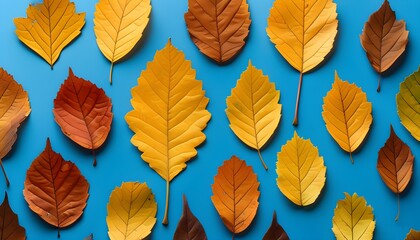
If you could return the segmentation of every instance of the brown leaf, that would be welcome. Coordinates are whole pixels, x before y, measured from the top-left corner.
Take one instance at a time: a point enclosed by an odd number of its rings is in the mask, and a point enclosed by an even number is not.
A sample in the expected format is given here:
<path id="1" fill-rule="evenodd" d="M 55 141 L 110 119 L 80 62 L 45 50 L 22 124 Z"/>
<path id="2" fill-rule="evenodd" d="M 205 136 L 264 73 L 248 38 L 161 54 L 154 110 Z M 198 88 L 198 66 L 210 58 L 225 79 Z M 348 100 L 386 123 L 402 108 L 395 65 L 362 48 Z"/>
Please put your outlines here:
<path id="1" fill-rule="evenodd" d="M 173 239 L 176 240 L 206 240 L 207 238 L 205 231 L 201 223 L 200 222 L 191 211 L 186 198 L 184 194 L 183 196 L 183 213 L 180 220 L 179 221 Z"/>
<path id="2" fill-rule="evenodd" d="M 18 216 L 14 213 L 10 207 L 7 193 L 5 193 L 5 197 L 3 202 L 0 206 L 0 240 L 25 240 L 26 238 L 26 234 L 25 229 L 21 226 L 19 224 L 18 220 Z"/>
<path id="3" fill-rule="evenodd" d="M 69 68 L 69 76 L 61 86 L 54 103 L 54 107 L 53 111 L 55 120 L 62 130 L 65 135 L 81 146 L 87 149 L 91 149 L 93 153 L 98 148 L 104 143 L 109 133 L 113 116 L 111 110 L 112 106 L 111 99 L 105 93 L 103 89 L 99 88 L 94 84 L 81 78 L 76 77 Z M 94 155 L 94 167 L 96 164 L 96 158 Z"/>
<path id="4" fill-rule="evenodd" d="M 246 165 L 245 161 L 241 160 L 237 156 L 232 156 L 230 160 L 225 161 L 223 165 L 219 167 L 218 172 L 214 179 L 216 180 L 212 186 L 213 195 L 211 199 L 215 207 L 222 219 L 226 227 L 233 233 L 239 233 L 245 230 L 251 223 L 256 214 L 259 204 L 258 200 L 260 193 L 258 190 L 259 184 L 257 177 L 250 166 Z"/>
<path id="5" fill-rule="evenodd" d="M 380 175 L 385 183 L 394 193 L 399 194 L 404 191 L 408 184 L 412 176 L 413 168 L 414 158 L 408 145 L 401 141 L 401 140 L 395 133 L 391 125 L 390 130 L 390 136 L 383 147 L 382 147 L 378 153 L 378 157 L 377 168 Z M 398 202 L 398 213 L 396 219 L 398 221 L 399 211 L 399 200 Z"/>
<path id="6" fill-rule="evenodd" d="M 289 238 L 287 234 L 284 230 L 281 225 L 279 225 L 277 221 L 276 212 L 273 213 L 273 218 L 271 226 L 269 228 L 263 238 L 263 240 L 289 240 Z"/>
<path id="7" fill-rule="evenodd" d="M 24 197 L 28 204 L 30 209 L 37 214 L 48 223 L 58 228 L 58 236 L 60 236 L 60 228 L 67 227 L 76 221 L 82 214 L 87 202 L 89 185 L 86 179 L 82 176 L 80 171 L 74 163 L 64 160 L 61 155 L 53 151 L 49 139 L 47 139 L 46 148 L 33 162 L 27 172 L 26 179 L 24 183 Z"/>
<path id="8" fill-rule="evenodd" d="M 84 238 L 84 240 L 93 240 L 93 234 L 90 234 L 90 235 Z"/>
<path id="9" fill-rule="evenodd" d="M 410 229 L 410 230 L 405 239 L 406 240 L 420 240 L 420 231 L 417 231 L 413 229 Z"/>
<path id="10" fill-rule="evenodd" d="M 246 0 L 223 0 L 219 1 L 205 0 L 188 0 L 188 11 L 184 16 L 188 30 L 193 41 L 202 53 L 219 63 L 223 63 L 229 60 L 239 52 L 245 44 L 244 40 L 248 35 L 251 22 L 248 7 Z"/>
<path id="11" fill-rule="evenodd" d="M 396 21 L 395 13 L 390 6 L 388 0 L 385 0 L 380 9 L 371 15 L 365 25 L 362 33 L 360 37 L 362 46 L 366 52 L 368 58 L 373 68 L 380 74 L 387 70 L 398 58 L 405 50 L 408 40 L 408 32 L 406 29 L 406 24 L 404 20 Z M 380 92 L 380 79 L 379 79 L 377 92 Z"/>

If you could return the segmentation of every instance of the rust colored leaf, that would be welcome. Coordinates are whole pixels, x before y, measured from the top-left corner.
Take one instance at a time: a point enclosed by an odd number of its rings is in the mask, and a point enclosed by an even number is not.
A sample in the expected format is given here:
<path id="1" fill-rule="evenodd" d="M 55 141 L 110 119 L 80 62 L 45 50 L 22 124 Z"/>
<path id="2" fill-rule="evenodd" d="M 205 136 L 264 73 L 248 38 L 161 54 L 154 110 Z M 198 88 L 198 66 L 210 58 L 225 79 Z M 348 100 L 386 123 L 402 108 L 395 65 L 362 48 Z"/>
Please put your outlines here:
<path id="1" fill-rule="evenodd" d="M 392 65 L 405 50 L 408 40 L 408 32 L 406 29 L 406 23 L 402 20 L 397 21 L 395 13 L 391 8 L 388 0 L 385 0 L 380 9 L 371 15 L 365 25 L 362 33 L 360 37 L 361 43 L 373 68 L 380 74 L 384 72 L 392 66 Z M 380 92 L 380 78 L 379 78 L 377 91 Z"/>
<path id="2" fill-rule="evenodd" d="M 269 228 L 263 238 L 263 240 L 289 240 L 289 238 L 287 234 L 284 230 L 281 225 L 278 224 L 277 219 L 276 212 L 273 213 L 273 218 L 271 226 Z"/>
<path id="3" fill-rule="evenodd" d="M 174 235 L 173 240 L 207 240 L 207 237 L 204 229 L 201 223 L 200 222 L 191 211 L 186 198 L 184 194 L 183 196 L 183 213 L 180 220 L 179 221 Z"/>
<path id="4" fill-rule="evenodd" d="M 259 204 L 258 200 L 260 193 L 258 190 L 259 184 L 256 174 L 253 172 L 252 167 L 246 165 L 245 161 L 241 160 L 237 156 L 232 156 L 230 160 L 225 161 L 223 165 L 219 167 L 218 172 L 214 179 L 215 181 L 212 187 L 213 195 L 211 199 L 215 207 L 222 219 L 226 227 L 234 234 L 244 231 L 251 223 L 256 214 Z"/>
<path id="5" fill-rule="evenodd" d="M 241 50 L 245 43 L 244 39 L 248 36 L 250 24 L 251 24 L 250 15 L 246 0 L 223 0 L 219 1 L 207 0 L 188 0 L 188 11 L 184 16 L 188 30 L 193 41 L 200 51 L 208 57 L 219 63 L 223 63 L 231 59 Z"/>
<path id="6" fill-rule="evenodd" d="M 10 207 L 7 193 L 5 193 L 5 197 L 3 202 L 0 206 L 0 240 L 25 240 L 26 238 L 26 234 L 25 229 L 21 226 L 19 224 L 18 220 L 18 216 L 14 213 Z"/>
<path id="7" fill-rule="evenodd" d="M 60 228 L 66 227 L 74 223 L 82 214 L 87 202 L 89 185 L 86 179 L 82 176 L 80 171 L 74 163 L 64 160 L 61 155 L 53 151 L 49 139 L 47 139 L 46 148 L 33 162 L 27 172 L 23 193 L 24 197 L 28 204 L 30 209 L 37 214 L 48 223 L 58 228 L 58 238 L 60 235 Z"/>
<path id="8" fill-rule="evenodd" d="M 109 133 L 113 116 L 111 110 L 112 106 L 111 99 L 105 93 L 103 89 L 99 88 L 91 82 L 75 76 L 70 68 L 69 75 L 61 87 L 54 102 L 54 107 L 53 111 L 55 120 L 62 130 L 62 132 L 72 140 L 84 148 L 92 150 L 94 157 L 94 167 L 96 164 L 95 150 L 101 146 L 105 141 Z"/>
<path id="9" fill-rule="evenodd" d="M 395 220 L 398 220 L 400 210 L 399 209 L 399 194 L 403 192 L 406 188 L 412 176 L 413 170 L 414 157 L 411 152 L 409 146 L 404 143 L 395 133 L 391 125 L 390 130 L 390 135 L 384 146 L 380 150 L 378 153 L 378 157 L 377 168 L 380 175 L 385 183 L 393 192 L 397 194 L 398 200 L 398 212 Z"/>

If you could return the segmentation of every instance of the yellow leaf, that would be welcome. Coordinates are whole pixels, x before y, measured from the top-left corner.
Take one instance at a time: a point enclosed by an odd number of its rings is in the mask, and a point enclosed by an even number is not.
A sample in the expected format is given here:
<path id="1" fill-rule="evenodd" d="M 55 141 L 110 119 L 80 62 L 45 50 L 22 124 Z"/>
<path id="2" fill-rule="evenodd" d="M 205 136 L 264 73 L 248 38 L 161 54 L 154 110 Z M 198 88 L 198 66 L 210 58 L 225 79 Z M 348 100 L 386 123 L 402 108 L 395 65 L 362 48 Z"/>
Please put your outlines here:
<path id="1" fill-rule="evenodd" d="M 350 158 L 353 164 L 352 154 L 362 143 L 370 128 L 372 121 L 372 104 L 368 101 L 365 93 L 357 86 L 341 80 L 336 71 L 335 76 L 335 80 L 331 89 L 324 98 L 323 110 L 322 115 L 329 133 L 339 145 L 342 149 L 350 153 Z"/>
<path id="2" fill-rule="evenodd" d="M 306 206 L 315 202 L 324 186 L 326 178 L 326 168 L 324 164 L 323 157 L 319 156 L 318 149 L 312 144 L 310 140 L 306 140 L 298 136 L 295 131 L 293 138 L 283 145 L 280 152 L 278 153 L 277 170 L 277 184 L 281 192 L 291 201 L 297 205 L 302 206 Z"/>
<path id="3" fill-rule="evenodd" d="M 110 75 L 110 81 L 112 84 L 112 72 L 113 64 L 129 53 L 141 38 L 144 30 L 149 21 L 149 15 L 151 11 L 151 7 L 150 0 L 100 0 L 96 5 L 96 10 L 94 14 L 94 30 L 96 37 L 98 47 L 107 59 L 111 62 Z"/>
<path id="4" fill-rule="evenodd" d="M 126 182 L 121 185 L 121 187 L 116 187 L 111 194 L 107 209 L 108 214 L 106 221 L 109 229 L 108 234 L 111 240 L 133 240 L 144 239 L 150 234 L 152 229 L 156 222 L 157 205 L 151 190 L 146 183 Z"/>
<path id="5" fill-rule="evenodd" d="M 302 74 L 312 69 L 321 63 L 332 48 L 335 37 L 337 33 L 338 22 L 337 18 L 336 5 L 332 0 L 275 0 L 268 19 L 267 33 L 273 43 L 281 54 L 295 69 L 301 73 L 299 83 L 296 105 L 294 125 L 298 123 L 298 111 L 301 83 L 302 85 Z"/>
<path id="6" fill-rule="evenodd" d="M 403 125 L 411 134 L 417 141 L 420 141 L 420 68 L 418 70 L 406 78 L 400 85 L 400 90 L 396 97 L 397 107 L 398 114 Z"/>
<path id="7" fill-rule="evenodd" d="M 373 238 L 373 234 L 375 227 L 375 223 L 373 213 L 372 214 L 373 209 L 371 206 L 367 206 L 366 200 L 362 197 L 359 197 L 355 192 L 352 197 L 348 193 L 344 193 L 346 198 L 343 200 L 339 200 L 336 207 L 334 211 L 334 215 L 332 220 L 333 224 L 333 231 L 337 240 L 370 240 Z"/>
<path id="8" fill-rule="evenodd" d="M 280 92 L 275 89 L 275 84 L 270 82 L 268 77 L 263 75 L 262 71 L 252 66 L 251 61 L 249 61 L 248 68 L 242 74 L 231 94 L 226 100 L 227 104 L 226 114 L 230 122 L 230 127 L 239 139 L 243 141 L 248 146 L 257 150 L 264 168 L 268 169 L 261 156 L 260 150 L 272 136 L 279 123 L 281 116 L 281 105 L 279 104 Z"/>
<path id="9" fill-rule="evenodd" d="M 420 240 L 420 231 L 417 231 L 413 229 L 410 229 L 410 230 L 405 239 L 406 240 Z"/>
<path id="10" fill-rule="evenodd" d="M 67 0 L 44 0 L 42 3 L 31 5 L 27 8 L 27 18 L 15 18 L 14 22 L 16 26 L 16 33 L 19 39 L 30 48 L 42 57 L 46 61 L 50 64 L 51 68 L 57 60 L 62 50 L 75 38 L 79 35 L 81 29 L 85 23 L 85 13 L 76 13 L 75 4 Z"/>
<path id="11" fill-rule="evenodd" d="M 184 54 L 175 48 L 169 40 L 164 49 L 157 52 L 153 61 L 148 63 L 146 69 L 141 74 L 138 80 L 138 86 L 134 87 L 131 91 L 133 97 L 131 103 L 134 109 L 127 114 L 125 118 L 131 130 L 135 133 L 130 141 L 143 153 L 142 158 L 167 182 L 167 191 L 165 215 L 163 223 L 167 224 L 167 218 L 169 195 L 169 182 L 186 167 L 186 162 L 197 154 L 195 147 L 202 143 L 206 137 L 202 131 L 206 126 L 211 116 L 206 109 L 209 100 L 205 97 L 201 81 L 195 79 L 195 71 L 191 66 L 191 62 L 186 60 Z"/>

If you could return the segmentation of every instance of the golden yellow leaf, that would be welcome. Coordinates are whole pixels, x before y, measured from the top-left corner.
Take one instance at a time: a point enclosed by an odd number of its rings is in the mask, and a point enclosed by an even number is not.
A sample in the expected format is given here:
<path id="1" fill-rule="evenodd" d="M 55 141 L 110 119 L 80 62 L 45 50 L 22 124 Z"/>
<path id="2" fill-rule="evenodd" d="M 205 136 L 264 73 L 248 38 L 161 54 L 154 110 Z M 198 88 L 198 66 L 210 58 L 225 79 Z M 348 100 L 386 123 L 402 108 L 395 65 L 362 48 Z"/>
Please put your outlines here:
<path id="1" fill-rule="evenodd" d="M 124 182 L 120 187 L 116 187 L 111 194 L 107 209 L 108 214 L 106 220 L 108 227 L 108 234 L 111 240 L 133 240 L 144 239 L 150 234 L 152 229 L 156 222 L 157 204 L 152 193 L 150 188 L 149 188 L 146 183 L 128 182 Z"/>
<path id="2" fill-rule="evenodd" d="M 270 82 L 268 77 L 263 75 L 262 71 L 254 67 L 249 60 L 248 68 L 242 74 L 231 94 L 226 100 L 227 105 L 226 113 L 230 123 L 230 127 L 237 137 L 250 147 L 257 150 L 264 168 L 268 169 L 262 158 L 260 150 L 266 143 L 273 134 L 279 123 L 281 116 L 281 110 L 282 106 L 279 104 L 280 92 L 275 89 L 275 84 Z"/>
<path id="3" fill-rule="evenodd" d="M 406 240 L 420 240 L 420 231 L 417 231 L 413 229 L 410 229 L 410 230 L 405 239 Z"/>
<path id="4" fill-rule="evenodd" d="M 30 48 L 42 57 L 46 61 L 50 64 L 51 68 L 57 60 L 62 50 L 74 39 L 79 35 L 81 30 L 85 23 L 85 13 L 76 13 L 75 4 L 67 0 L 44 0 L 42 3 L 31 5 L 27 8 L 27 18 L 15 18 L 14 22 L 16 26 L 16 33 L 19 39 Z"/>
<path id="5" fill-rule="evenodd" d="M 125 118 L 131 130 L 135 133 L 130 141 L 143 153 L 142 158 L 167 182 L 167 189 L 166 206 L 163 223 L 167 225 L 167 218 L 169 195 L 169 182 L 186 167 L 186 162 L 197 154 L 195 147 L 202 143 L 206 137 L 202 131 L 206 126 L 211 116 L 206 109 L 209 100 L 205 97 L 201 81 L 195 79 L 195 71 L 191 66 L 191 62 L 186 60 L 184 54 L 173 46 L 169 40 L 165 48 L 156 53 L 153 61 L 148 63 L 146 69 L 141 74 L 138 80 L 138 85 L 131 90 L 132 96 L 131 103 L 134 109 L 127 114 Z"/>
<path id="6" fill-rule="evenodd" d="M 339 200 L 336 207 L 334 211 L 334 215 L 332 220 L 333 224 L 333 231 L 337 240 L 371 240 L 373 237 L 373 233 L 375 228 L 375 224 L 373 212 L 373 208 L 371 206 L 367 206 L 366 200 L 362 197 L 359 197 L 355 192 L 352 197 L 348 193 L 344 193 L 346 198 L 343 200 Z"/>
<path id="7" fill-rule="evenodd" d="M 111 62 L 110 75 L 110 81 L 112 84 L 112 74 L 113 64 L 129 53 L 141 38 L 144 30 L 149 21 L 149 15 L 151 11 L 151 7 L 150 0 L 100 0 L 96 5 L 96 10 L 94 14 L 94 30 L 98 47 L 107 59 Z"/>
<path id="8" fill-rule="evenodd" d="M 337 18 L 336 5 L 332 0 L 275 0 L 268 19 L 267 33 L 273 43 L 281 54 L 296 70 L 300 72 L 300 77 L 296 103 L 295 116 L 293 124 L 298 125 L 298 112 L 300 92 L 303 73 L 309 71 L 321 63 L 332 48 L 335 37 L 337 33 L 338 22 Z"/>
<path id="9" fill-rule="evenodd" d="M 326 178 L 326 166 L 325 168 L 323 157 L 319 156 L 318 149 L 312 144 L 310 140 L 306 140 L 298 136 L 295 131 L 293 138 L 283 145 L 280 152 L 278 154 L 277 169 L 276 171 L 278 176 L 277 180 L 277 184 L 281 192 L 291 201 L 297 205 L 302 206 L 306 206 L 315 202 L 324 186 Z"/>
<path id="10" fill-rule="evenodd" d="M 362 143 L 370 128 L 372 121 L 372 104 L 368 101 L 365 93 L 357 86 L 341 80 L 336 71 L 335 76 L 335 80 L 331 89 L 324 98 L 323 110 L 322 115 L 329 133 L 339 145 L 342 149 L 350 153 L 350 158 L 353 164 L 352 154 Z"/>

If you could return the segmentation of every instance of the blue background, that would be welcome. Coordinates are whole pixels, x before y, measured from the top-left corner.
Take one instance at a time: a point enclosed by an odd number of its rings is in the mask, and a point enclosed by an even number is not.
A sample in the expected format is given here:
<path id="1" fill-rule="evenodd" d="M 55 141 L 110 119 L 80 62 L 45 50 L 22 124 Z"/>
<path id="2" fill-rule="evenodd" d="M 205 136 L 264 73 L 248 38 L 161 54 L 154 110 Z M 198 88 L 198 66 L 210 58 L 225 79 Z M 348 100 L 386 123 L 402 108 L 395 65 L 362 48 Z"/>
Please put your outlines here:
<path id="1" fill-rule="evenodd" d="M 404 19 L 410 32 L 407 50 L 395 67 L 383 77 L 381 94 L 376 92 L 378 76 L 370 65 L 360 44 L 359 37 L 367 17 L 381 6 L 381 0 L 336 0 L 339 23 L 339 30 L 332 52 L 323 64 L 304 76 L 301 100 L 300 123 L 296 128 L 292 126 L 295 100 L 299 74 L 278 53 L 266 34 L 267 19 L 273 0 L 248 0 L 252 22 L 248 39 L 244 49 L 234 61 L 224 66 L 219 66 L 200 53 L 189 37 L 183 16 L 187 9 L 187 0 L 152 0 L 151 22 L 137 48 L 127 58 L 114 66 L 114 81 L 111 87 L 108 82 L 109 63 L 97 48 L 93 28 L 93 16 L 96 0 L 75 0 L 78 12 L 86 12 L 86 22 L 81 35 L 65 48 L 52 71 L 46 62 L 18 40 L 14 32 L 13 18 L 24 17 L 28 4 L 41 1 L 15 1 L 3 1 L 0 17 L 0 66 L 13 75 L 29 94 L 32 110 L 30 116 L 19 130 L 18 140 L 4 161 L 11 183 L 7 189 L 2 175 L 0 179 L 0 198 L 7 190 L 12 208 L 19 216 L 19 222 L 26 228 L 28 240 L 55 239 L 57 235 L 56 229 L 43 221 L 29 209 L 22 194 L 26 171 L 32 162 L 44 148 L 47 136 L 51 138 L 53 149 L 62 154 L 65 159 L 75 162 L 90 183 L 90 195 L 84 215 L 74 225 L 62 230 L 61 239 L 82 239 L 93 231 L 95 239 L 107 239 L 106 207 L 111 191 L 125 181 L 145 181 L 155 194 L 158 205 L 157 222 L 149 239 L 171 239 L 182 211 L 182 193 L 186 194 L 192 210 L 201 221 L 210 239 L 231 239 L 231 233 L 225 228 L 210 199 L 213 180 L 219 166 L 234 154 L 247 161 L 247 165 L 252 165 L 260 183 L 260 204 L 256 217 L 247 231 L 238 235 L 236 239 L 261 239 L 271 222 L 273 210 L 277 211 L 279 221 L 292 239 L 334 239 L 331 220 L 337 201 L 344 198 L 343 192 L 356 193 L 364 197 L 373 208 L 376 221 L 375 239 L 403 239 L 410 228 L 420 229 L 420 164 L 415 164 L 413 177 L 409 186 L 401 197 L 401 214 L 398 222 L 393 221 L 397 211 L 397 198 L 382 181 L 376 169 L 377 153 L 389 136 L 389 124 L 393 125 L 396 132 L 411 148 L 417 159 L 420 155 L 419 144 L 400 123 L 396 109 L 395 97 L 404 78 L 418 69 L 420 61 L 420 0 L 389 0 L 397 15 L 397 19 Z M 213 115 L 206 130 L 207 140 L 198 150 L 198 157 L 189 163 L 187 169 L 179 174 L 171 183 L 169 226 L 161 225 L 164 211 L 165 183 L 140 157 L 140 153 L 130 142 L 132 134 L 124 119 L 125 114 L 132 109 L 130 89 L 137 84 L 137 78 L 148 62 L 152 60 L 156 50 L 163 48 L 168 39 L 190 59 L 210 99 L 208 109 Z M 225 113 L 225 100 L 242 72 L 246 67 L 249 59 L 273 81 L 281 92 L 282 117 L 278 130 L 262 153 L 270 171 L 264 170 L 255 151 L 246 147 L 231 131 Z M 105 144 L 97 153 L 98 165 L 94 169 L 90 152 L 83 149 L 63 135 L 52 114 L 53 100 L 67 75 L 69 65 L 77 76 L 90 80 L 103 88 L 112 99 L 114 116 L 111 132 Z M 355 83 L 363 89 L 373 104 L 373 123 L 364 145 L 354 154 L 355 164 L 351 164 L 348 154 L 340 149 L 328 133 L 321 115 L 323 98 L 331 87 L 336 69 L 341 78 Z M 312 206 L 304 208 L 297 207 L 282 195 L 276 185 L 275 165 L 277 153 L 295 131 L 304 138 L 310 138 L 324 158 L 327 169 L 326 184 L 317 202 Z"/>

